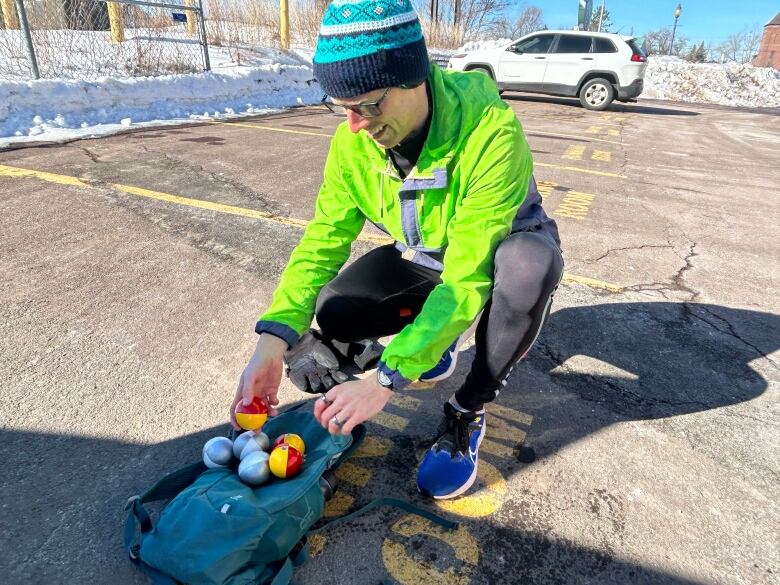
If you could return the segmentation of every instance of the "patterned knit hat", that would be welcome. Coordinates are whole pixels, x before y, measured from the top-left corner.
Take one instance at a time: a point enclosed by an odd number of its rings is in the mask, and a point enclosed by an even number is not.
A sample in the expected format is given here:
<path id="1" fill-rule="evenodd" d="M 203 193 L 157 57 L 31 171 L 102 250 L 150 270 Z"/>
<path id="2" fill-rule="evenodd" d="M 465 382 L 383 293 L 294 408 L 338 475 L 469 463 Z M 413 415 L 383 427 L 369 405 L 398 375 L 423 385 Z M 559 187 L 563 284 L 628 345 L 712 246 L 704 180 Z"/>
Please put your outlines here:
<path id="1" fill-rule="evenodd" d="M 333 0 L 328 6 L 324 15 L 313 60 L 314 75 L 327 95 L 339 98 L 349 98 L 382 88 L 393 87 L 414 87 L 423 82 L 428 74 L 429 64 L 427 52 L 418 17 L 409 0 Z"/>

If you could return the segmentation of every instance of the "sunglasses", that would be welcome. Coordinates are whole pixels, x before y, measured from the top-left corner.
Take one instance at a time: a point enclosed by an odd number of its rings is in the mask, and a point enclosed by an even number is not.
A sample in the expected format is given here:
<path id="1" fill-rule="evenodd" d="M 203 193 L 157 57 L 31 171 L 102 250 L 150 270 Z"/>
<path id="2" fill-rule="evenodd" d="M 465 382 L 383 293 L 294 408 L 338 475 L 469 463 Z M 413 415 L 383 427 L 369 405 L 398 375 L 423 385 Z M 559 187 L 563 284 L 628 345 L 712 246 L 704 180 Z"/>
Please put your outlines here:
<path id="1" fill-rule="evenodd" d="M 333 113 L 346 116 L 347 109 L 365 118 L 372 118 L 380 116 L 382 113 L 380 106 L 387 96 L 392 87 L 388 87 L 384 92 L 379 99 L 373 102 L 368 102 L 351 105 L 334 104 L 331 97 L 327 95 L 323 96 L 322 103 Z"/>

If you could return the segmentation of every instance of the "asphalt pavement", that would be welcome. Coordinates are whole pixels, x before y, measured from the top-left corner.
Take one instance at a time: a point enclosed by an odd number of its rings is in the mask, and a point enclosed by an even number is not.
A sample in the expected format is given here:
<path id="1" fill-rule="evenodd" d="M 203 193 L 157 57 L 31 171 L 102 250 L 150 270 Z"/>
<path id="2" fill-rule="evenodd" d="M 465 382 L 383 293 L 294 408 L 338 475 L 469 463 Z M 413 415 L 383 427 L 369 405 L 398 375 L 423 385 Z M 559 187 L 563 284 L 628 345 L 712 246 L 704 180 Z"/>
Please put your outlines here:
<path id="1" fill-rule="evenodd" d="M 420 498 L 413 485 L 417 457 L 445 400 L 467 374 L 474 347 L 461 354 L 455 376 L 433 387 L 415 387 L 397 395 L 382 415 L 368 423 L 369 441 L 340 472 L 340 490 L 326 509 L 334 518 L 380 496 L 402 498 L 461 522 L 451 533 L 395 509 L 383 509 L 335 527 L 313 540 L 312 560 L 295 574 L 299 585 L 400 583 L 411 584 L 777 584 L 779 571 L 778 354 L 780 343 L 779 245 L 780 112 L 642 100 L 598 113 L 583 110 L 576 101 L 504 94 L 523 124 L 532 150 L 546 210 L 559 222 L 567 271 L 543 333 L 490 411 L 477 484 L 464 498 L 436 504 Z M 121 551 L 124 502 L 170 471 L 198 459 L 204 440 L 227 431 L 227 412 L 240 374 L 255 344 L 254 321 L 269 302 L 282 268 L 312 213 L 330 137 L 340 119 L 320 108 L 300 108 L 263 117 L 146 129 L 105 138 L 0 151 L 0 542 L 2 583 L 145 583 Z M 367 229 L 353 248 L 353 258 L 382 242 L 381 234 Z M 281 394 L 285 405 L 308 399 L 284 380 Z"/>

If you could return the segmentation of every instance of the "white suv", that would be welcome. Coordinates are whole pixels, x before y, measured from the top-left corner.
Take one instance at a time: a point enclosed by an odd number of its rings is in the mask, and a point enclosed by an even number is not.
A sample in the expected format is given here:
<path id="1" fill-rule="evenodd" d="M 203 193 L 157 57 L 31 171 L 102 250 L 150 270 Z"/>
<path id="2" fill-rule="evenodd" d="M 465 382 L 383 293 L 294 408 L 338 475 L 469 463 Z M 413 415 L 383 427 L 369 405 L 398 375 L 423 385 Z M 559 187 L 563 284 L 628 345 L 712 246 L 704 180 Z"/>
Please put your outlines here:
<path id="1" fill-rule="evenodd" d="M 491 49 L 457 54 L 450 59 L 448 67 L 457 70 L 481 70 L 493 78 L 501 91 L 510 90 L 579 98 L 584 107 L 593 110 L 604 110 L 614 99 L 625 102 L 636 98 L 643 91 L 643 79 L 647 63 L 646 55 L 633 39 L 615 34 L 578 31 L 537 31 L 511 43 Z"/>

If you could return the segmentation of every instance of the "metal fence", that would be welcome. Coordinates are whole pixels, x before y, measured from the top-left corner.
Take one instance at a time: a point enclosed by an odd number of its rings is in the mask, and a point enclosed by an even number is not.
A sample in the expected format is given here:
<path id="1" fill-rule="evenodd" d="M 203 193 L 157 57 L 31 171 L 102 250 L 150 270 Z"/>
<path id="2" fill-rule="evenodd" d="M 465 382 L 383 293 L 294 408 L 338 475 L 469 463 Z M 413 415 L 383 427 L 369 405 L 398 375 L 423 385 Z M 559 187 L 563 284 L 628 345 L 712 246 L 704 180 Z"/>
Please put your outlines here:
<path id="1" fill-rule="evenodd" d="M 103 76 L 122 77 L 148 76 L 209 70 L 211 59 L 218 65 L 232 64 L 243 65 L 258 63 L 269 57 L 268 48 L 281 47 L 279 0 L 0 0 L 0 79 L 22 79 L 51 78 L 92 79 Z M 293 46 L 314 47 L 327 0 L 289 0 L 289 27 Z M 431 59 L 445 68 L 449 54 L 431 52 Z"/>
<path id="2" fill-rule="evenodd" d="M 26 79 L 58 77 L 84 79 L 106 76 L 143 76 L 201 71 L 209 68 L 205 29 L 199 0 L 171 0 L 164 2 L 129 0 L 104 1 L 100 0 L 0 0 L 2 18 L 0 32 L 0 79 Z"/>

